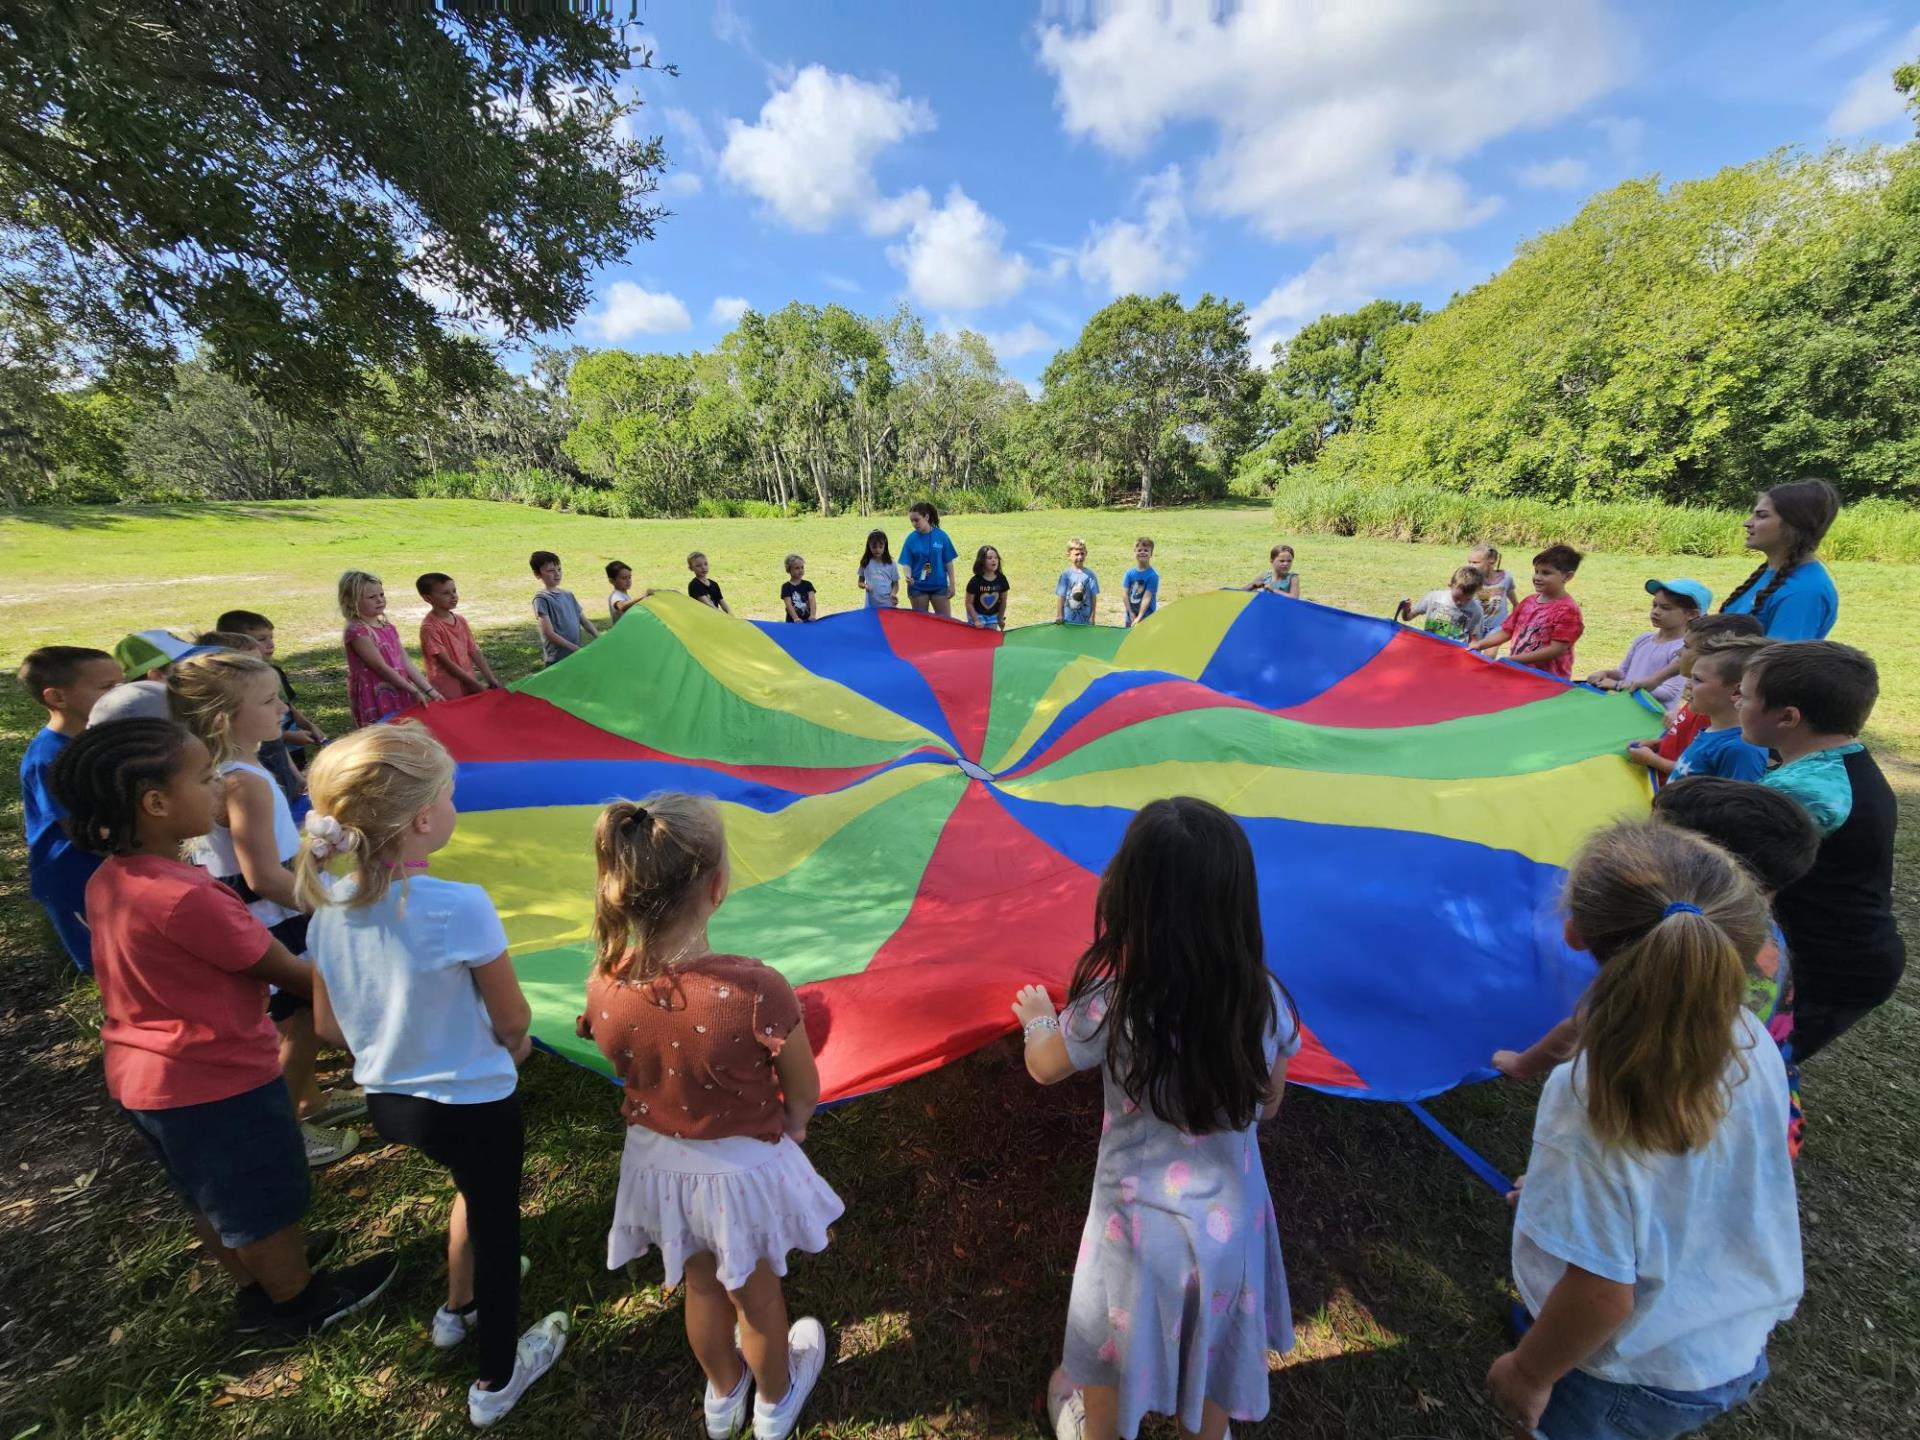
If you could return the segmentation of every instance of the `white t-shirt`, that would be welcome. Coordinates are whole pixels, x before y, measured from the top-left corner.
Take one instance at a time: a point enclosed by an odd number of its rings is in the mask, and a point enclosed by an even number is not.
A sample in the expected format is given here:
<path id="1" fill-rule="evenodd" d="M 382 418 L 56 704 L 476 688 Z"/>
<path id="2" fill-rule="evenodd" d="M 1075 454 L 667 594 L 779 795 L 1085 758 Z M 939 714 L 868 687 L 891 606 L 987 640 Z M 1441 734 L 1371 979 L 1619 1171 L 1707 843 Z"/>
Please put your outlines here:
<path id="1" fill-rule="evenodd" d="M 470 971 L 501 956 L 508 940 L 489 896 L 480 886 L 418 875 L 394 882 L 385 897 L 366 907 L 324 904 L 315 912 L 309 933 L 309 953 L 322 976 L 341 1031 L 355 1060 L 354 1081 L 374 1092 L 410 1095 L 449 1104 L 482 1103 L 505 1098 L 515 1090 L 518 1075 L 511 1056 L 496 1037 Z M 352 895 L 352 881 L 344 881 L 333 892 L 341 901 Z"/>
<path id="2" fill-rule="evenodd" d="M 1569 1263 L 1634 1290 L 1634 1308 L 1623 1326 L 1579 1368 L 1602 1380 L 1694 1392 L 1726 1383 L 1752 1371 L 1773 1327 L 1793 1314 L 1804 1287 L 1795 1181 L 1786 1147 L 1788 1086 L 1778 1050 L 1758 1021 L 1742 1009 L 1735 1023 L 1737 1051 L 1725 1077 L 1731 1091 L 1728 1112 L 1706 1147 L 1684 1155 L 1648 1154 L 1599 1143 L 1583 1105 L 1585 1058 L 1555 1068 L 1540 1096 L 1530 1161 L 1515 1220 L 1511 1260 L 1520 1297 L 1536 1316 Z"/>
<path id="3" fill-rule="evenodd" d="M 612 589 L 608 598 L 609 617 L 611 621 L 616 621 L 620 618 L 621 607 L 631 604 L 630 596 L 627 591 L 619 589 Z"/>
<path id="4" fill-rule="evenodd" d="M 859 574 L 864 581 L 867 595 L 867 604 L 870 608 L 889 606 L 897 589 L 899 573 L 897 564 L 889 564 L 873 558 L 861 566 Z"/>
<path id="5" fill-rule="evenodd" d="M 257 764 L 233 758 L 218 767 L 222 777 L 242 771 L 265 781 L 273 807 L 273 836 L 276 853 L 283 864 L 290 864 L 300 850 L 300 832 L 293 819 L 285 794 L 269 772 Z M 231 828 L 216 821 L 207 834 L 187 842 L 187 859 L 210 871 L 216 879 L 231 879 L 243 875 Z M 248 909 L 262 925 L 271 926 L 302 913 L 272 900 L 260 898 L 248 902 Z"/>

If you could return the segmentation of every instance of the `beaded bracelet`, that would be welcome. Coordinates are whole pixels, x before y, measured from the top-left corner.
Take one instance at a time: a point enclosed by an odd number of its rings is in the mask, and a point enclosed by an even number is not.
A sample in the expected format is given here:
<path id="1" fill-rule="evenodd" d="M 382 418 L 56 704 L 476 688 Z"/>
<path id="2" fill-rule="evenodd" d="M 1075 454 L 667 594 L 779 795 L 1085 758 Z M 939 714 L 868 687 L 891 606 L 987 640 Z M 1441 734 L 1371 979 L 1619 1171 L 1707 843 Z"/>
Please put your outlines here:
<path id="1" fill-rule="evenodd" d="M 1048 1030 L 1057 1032 L 1061 1029 L 1057 1017 L 1052 1015 L 1043 1015 L 1027 1021 L 1023 1024 L 1023 1040 L 1030 1040 L 1036 1032 Z"/>

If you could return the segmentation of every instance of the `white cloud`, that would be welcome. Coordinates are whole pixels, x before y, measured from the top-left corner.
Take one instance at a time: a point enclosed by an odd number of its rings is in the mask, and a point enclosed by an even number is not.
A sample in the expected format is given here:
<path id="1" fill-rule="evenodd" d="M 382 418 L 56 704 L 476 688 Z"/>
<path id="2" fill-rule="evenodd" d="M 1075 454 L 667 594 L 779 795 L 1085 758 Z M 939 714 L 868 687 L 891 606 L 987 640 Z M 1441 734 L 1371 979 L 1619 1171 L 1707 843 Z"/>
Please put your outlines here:
<path id="1" fill-rule="evenodd" d="M 909 292 L 922 304 L 938 310 L 972 310 L 1011 299 L 1033 278 L 1034 268 L 1023 256 L 1004 249 L 1005 226 L 984 211 L 956 184 L 937 208 L 924 196 L 903 243 L 888 248 L 888 258 L 905 272 Z"/>
<path id="2" fill-rule="evenodd" d="M 1365 235 L 1379 241 L 1466 227 L 1491 215 L 1498 201 L 1477 196 L 1456 165 L 1494 139 L 1561 120 L 1610 86 L 1623 68 L 1625 43 L 1598 0 L 1487 0 L 1468 8 L 1401 0 L 1354 5 L 1288 0 L 1232 7 L 1158 0 L 1109 0 L 1088 24 L 1047 24 L 1041 31 L 1041 59 L 1056 77 L 1056 99 L 1066 129 L 1118 153 L 1136 154 L 1168 126 L 1196 122 L 1213 125 L 1218 140 L 1195 176 L 1194 199 L 1209 212 L 1243 218 L 1272 238 Z"/>
<path id="3" fill-rule="evenodd" d="M 1586 161 L 1573 157 L 1561 157 L 1553 160 L 1520 166 L 1515 173 L 1519 183 L 1527 188 L 1565 190 L 1579 189 L 1589 180 L 1589 167 Z"/>
<path id="4" fill-rule="evenodd" d="M 852 278 L 833 272 L 821 272 L 819 278 L 823 284 L 839 292 L 851 295 L 859 295 L 864 293 L 861 284 Z"/>
<path id="5" fill-rule="evenodd" d="M 1248 313 L 1254 360 L 1263 366 L 1269 363 L 1272 346 L 1323 314 L 1337 313 L 1379 298 L 1389 298 L 1393 289 L 1427 282 L 1457 266 L 1458 258 L 1447 244 L 1435 241 L 1417 245 L 1365 243 L 1338 246 L 1313 260 L 1306 268 L 1279 284 Z"/>
<path id="6" fill-rule="evenodd" d="M 679 298 L 668 292 L 652 292 L 630 281 L 616 281 L 608 289 L 603 307 L 587 316 L 585 323 L 591 332 L 606 341 L 620 341 L 637 335 L 669 333 L 691 329 L 692 321 L 688 309 Z"/>
<path id="7" fill-rule="evenodd" d="M 1884 15 L 1864 17 L 1840 26 L 1822 39 L 1813 49 L 1812 53 L 1816 59 L 1832 60 L 1853 52 L 1885 33 L 1890 23 Z"/>
<path id="8" fill-rule="evenodd" d="M 1588 128 L 1598 132 L 1604 137 L 1616 165 L 1628 170 L 1638 164 L 1641 148 L 1645 140 L 1646 122 L 1636 117 L 1601 116 L 1588 121 Z"/>
<path id="9" fill-rule="evenodd" d="M 1892 71 L 1910 59 L 1920 46 L 1920 25 L 1916 25 L 1897 41 L 1877 52 L 1876 59 L 1850 81 L 1827 118 L 1826 130 L 1832 136 L 1849 136 L 1871 132 L 1900 119 L 1906 114 L 1907 100 L 1893 85 Z"/>
<path id="10" fill-rule="evenodd" d="M 662 110 L 670 135 L 678 137 L 702 170 L 712 170 L 718 168 L 720 153 L 708 134 L 704 122 L 693 112 L 680 107 L 665 106 Z"/>
<path id="11" fill-rule="evenodd" d="M 683 170 L 677 170 L 666 176 L 661 182 L 661 190 L 668 194 L 694 195 L 702 192 L 704 185 L 702 178 L 694 172 Z"/>
<path id="12" fill-rule="evenodd" d="M 1003 361 L 1034 353 L 1059 349 L 1059 343 L 1055 337 L 1031 321 L 1024 321 L 1010 330 L 981 332 L 998 358 Z"/>
<path id="13" fill-rule="evenodd" d="M 708 319 L 710 323 L 731 326 L 739 321 L 744 314 L 750 307 L 750 302 L 743 298 L 731 296 L 721 296 L 715 298 L 710 307 Z"/>
<path id="14" fill-rule="evenodd" d="M 1140 220 L 1115 220 L 1095 227 L 1074 260 L 1082 280 L 1105 288 L 1112 295 L 1155 291 L 1181 279 L 1194 261 L 1194 243 L 1184 200 L 1181 171 L 1177 165 L 1172 165 L 1143 182 L 1138 190 L 1143 212 Z"/>
<path id="15" fill-rule="evenodd" d="M 844 215 L 880 204 L 873 164 L 884 149 L 934 125 L 932 110 L 921 101 L 899 96 L 895 83 L 875 84 L 811 64 L 768 98 L 755 124 L 729 118 L 718 167 L 721 174 L 761 200 L 775 217 L 794 229 L 820 232 Z"/>

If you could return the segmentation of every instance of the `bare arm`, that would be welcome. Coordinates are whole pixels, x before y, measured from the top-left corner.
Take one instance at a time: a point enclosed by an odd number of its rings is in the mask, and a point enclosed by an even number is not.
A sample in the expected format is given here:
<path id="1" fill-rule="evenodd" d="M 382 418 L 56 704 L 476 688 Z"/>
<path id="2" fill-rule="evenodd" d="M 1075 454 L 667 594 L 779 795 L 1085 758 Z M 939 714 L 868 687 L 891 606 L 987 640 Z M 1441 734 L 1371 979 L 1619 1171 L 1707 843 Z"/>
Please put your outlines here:
<path id="1" fill-rule="evenodd" d="M 1676 661 L 1651 674 L 1622 684 L 1621 688 L 1627 690 L 1653 690 L 1668 681 L 1681 675 L 1680 664 Z M 1615 670 L 1616 677 L 1620 674 Z"/>
<path id="2" fill-rule="evenodd" d="M 523 1061 L 531 1050 L 530 1030 L 531 1010 L 518 981 L 509 956 L 503 952 L 494 959 L 473 969 L 473 977 L 495 1035 L 517 1063 Z"/>
<path id="3" fill-rule="evenodd" d="M 1571 1058 L 1578 1043 L 1578 1026 L 1574 1017 L 1567 1017 L 1524 1051 L 1498 1050 L 1492 1057 L 1492 1065 L 1507 1078 L 1522 1080 L 1537 1079 L 1547 1074 L 1554 1066 Z"/>
<path id="4" fill-rule="evenodd" d="M 484 677 L 488 685 L 495 688 L 500 688 L 500 683 L 481 649 L 475 644 L 472 649 L 477 668 Z"/>
<path id="5" fill-rule="evenodd" d="M 303 998 L 311 997 L 316 977 L 315 971 L 309 962 L 292 954 L 283 943 L 270 937 L 269 947 L 255 964 L 247 968 L 245 973 Z"/>
<path id="6" fill-rule="evenodd" d="M 354 652 L 377 676 L 396 689 L 420 692 L 426 688 L 423 680 L 418 681 L 396 670 L 387 663 L 370 634 L 354 635 L 349 642 Z M 412 670 L 411 663 L 403 660 L 408 670 Z"/>
<path id="7" fill-rule="evenodd" d="M 582 613 L 581 622 L 583 628 L 589 637 L 597 639 L 600 633 L 596 625 Z"/>
<path id="8" fill-rule="evenodd" d="M 1030 1076 L 1041 1085 L 1053 1085 L 1071 1076 L 1075 1071 L 1058 1023 L 1050 1027 L 1039 1027 L 1026 1033 L 1024 1044 L 1024 1060 Z M 1017 994 L 1011 1009 L 1024 1028 L 1031 1020 L 1057 1016 L 1052 999 L 1044 986 L 1034 984 L 1023 987 Z"/>
<path id="9" fill-rule="evenodd" d="M 1625 1322 L 1633 1310 L 1633 1286 L 1612 1282 L 1570 1263 L 1542 1307 L 1539 1316 L 1515 1349 L 1500 1356 L 1489 1370 L 1486 1382 L 1499 1408 L 1528 1433 L 1534 1432 L 1556 1383 L 1601 1347 Z"/>
<path id="10" fill-rule="evenodd" d="M 1279 1055 L 1270 1073 L 1268 1093 L 1270 1097 L 1261 1108 L 1258 1117 L 1261 1121 L 1269 1121 L 1275 1118 L 1280 1110 L 1283 1098 L 1289 1059 L 1288 1055 Z"/>
<path id="11" fill-rule="evenodd" d="M 792 596 L 783 597 L 783 603 L 787 619 L 794 623 L 801 623 L 801 618 L 794 606 Z"/>
<path id="12" fill-rule="evenodd" d="M 797 1143 L 804 1142 L 810 1120 L 818 1104 L 820 1084 L 816 1062 L 804 1024 L 794 1026 L 774 1062 L 774 1069 L 780 1081 L 785 1104 L 785 1132 Z"/>
<path id="13" fill-rule="evenodd" d="M 339 1027 L 322 974 L 315 966 L 312 972 L 312 1001 L 314 1029 L 317 1036 L 325 1043 L 345 1049 L 352 1049 Z"/>
<path id="14" fill-rule="evenodd" d="M 1522 653 L 1510 653 L 1508 658 L 1518 663 L 1536 667 L 1544 666 L 1569 651 L 1572 647 L 1568 642 L 1552 641 L 1536 649 Z"/>
<path id="15" fill-rule="evenodd" d="M 542 642 L 569 653 L 577 651 L 579 647 L 554 631 L 546 616 L 542 613 L 536 612 Z"/>
<path id="16" fill-rule="evenodd" d="M 1629 744 L 1625 757 L 1631 762 L 1642 766 L 1662 776 L 1670 776 L 1676 766 L 1676 761 L 1660 755 L 1654 746 L 1645 742 L 1637 741 Z"/>
<path id="17" fill-rule="evenodd" d="M 288 713 L 297 731 L 302 732 L 314 744 L 324 743 L 326 737 L 316 724 L 295 706 L 289 704 Z"/>
<path id="18" fill-rule="evenodd" d="M 1477 653 L 1489 653 L 1496 650 L 1508 640 L 1510 632 L 1503 626 L 1474 643 L 1470 648 Z"/>
<path id="19" fill-rule="evenodd" d="M 293 876 L 279 857 L 274 837 L 272 783 L 248 772 L 233 772 L 224 778 L 224 803 L 243 880 L 258 895 L 290 909 L 301 909 L 295 894 Z"/>

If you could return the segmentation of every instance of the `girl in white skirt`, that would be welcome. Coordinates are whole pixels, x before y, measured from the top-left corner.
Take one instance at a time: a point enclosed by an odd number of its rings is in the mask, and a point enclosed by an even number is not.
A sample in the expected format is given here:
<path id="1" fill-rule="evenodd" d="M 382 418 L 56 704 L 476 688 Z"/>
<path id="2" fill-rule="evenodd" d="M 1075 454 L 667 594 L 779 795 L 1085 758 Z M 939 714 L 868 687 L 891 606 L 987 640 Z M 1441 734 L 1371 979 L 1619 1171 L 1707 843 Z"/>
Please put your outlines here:
<path id="1" fill-rule="evenodd" d="M 724 1440 L 743 1427 L 751 1381 L 755 1440 L 785 1440 L 825 1363 L 825 1333 L 811 1316 L 789 1325 L 782 1285 L 788 1251 L 822 1252 L 843 1205 L 799 1148 L 819 1095 L 818 1075 L 796 996 L 784 976 L 755 959 L 711 952 L 706 927 L 728 892 L 730 878 L 722 819 L 711 801 L 680 793 L 608 804 L 597 822 L 596 958 L 579 1030 L 595 1039 L 623 1085 L 627 1133 L 608 1254 L 609 1269 L 660 1248 L 668 1287 L 686 1281 L 685 1322 L 690 1345 L 707 1381 L 704 1404 L 707 1434 Z"/>

